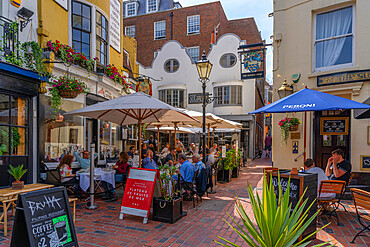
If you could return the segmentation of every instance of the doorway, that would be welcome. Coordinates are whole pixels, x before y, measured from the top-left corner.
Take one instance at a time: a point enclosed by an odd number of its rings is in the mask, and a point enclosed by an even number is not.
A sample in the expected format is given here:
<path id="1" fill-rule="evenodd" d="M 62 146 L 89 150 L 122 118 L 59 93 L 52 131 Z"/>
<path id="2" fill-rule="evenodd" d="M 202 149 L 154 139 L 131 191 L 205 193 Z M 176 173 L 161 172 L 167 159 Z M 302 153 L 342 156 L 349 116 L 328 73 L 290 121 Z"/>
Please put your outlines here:
<path id="1" fill-rule="evenodd" d="M 331 155 L 332 151 L 339 148 L 344 151 L 345 159 L 350 161 L 350 128 L 351 110 L 336 110 L 334 111 L 327 111 L 315 112 L 314 125 L 314 158 L 317 167 L 326 168 L 327 161 Z M 332 123 L 341 121 L 346 122 L 343 120 L 348 119 L 346 123 L 347 133 L 335 133 L 335 131 L 326 133 L 323 133 L 323 130 L 320 131 L 320 128 L 323 128 L 324 118 L 325 120 L 329 119 Z"/>

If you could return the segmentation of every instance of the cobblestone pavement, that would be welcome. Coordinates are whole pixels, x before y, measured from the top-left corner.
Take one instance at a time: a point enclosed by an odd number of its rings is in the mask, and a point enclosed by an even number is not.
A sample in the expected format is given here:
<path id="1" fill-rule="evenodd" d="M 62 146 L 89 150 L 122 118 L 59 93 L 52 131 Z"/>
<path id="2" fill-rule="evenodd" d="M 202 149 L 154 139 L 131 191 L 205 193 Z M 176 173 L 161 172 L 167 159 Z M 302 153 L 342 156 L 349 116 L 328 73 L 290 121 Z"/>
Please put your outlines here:
<path id="1" fill-rule="evenodd" d="M 247 191 L 247 184 L 250 183 L 257 191 L 261 191 L 262 179 L 262 167 L 271 166 L 271 161 L 267 159 L 260 159 L 243 168 L 239 178 L 225 184 L 217 184 L 216 193 L 200 202 L 193 209 L 192 202 L 184 202 L 184 209 L 189 214 L 174 224 L 168 224 L 150 220 L 148 224 L 142 224 L 142 218 L 131 216 L 125 216 L 124 220 L 119 220 L 120 200 L 109 203 L 97 199 L 99 209 L 92 211 L 84 209 L 85 202 L 81 201 L 77 203 L 76 228 L 79 245 L 83 247 L 100 246 L 118 247 L 123 246 L 218 246 L 213 240 L 217 240 L 217 236 L 221 236 L 231 240 L 241 246 L 246 246 L 233 230 L 225 223 L 223 219 L 231 222 L 226 213 L 236 217 L 236 221 L 241 223 L 233 203 L 236 194 L 245 205 L 247 213 L 252 214 Z M 349 212 L 344 212 L 342 208 L 339 213 L 340 225 L 339 227 L 334 220 L 331 225 L 318 233 L 316 243 L 330 240 L 337 246 L 370 246 L 370 235 L 356 238 L 356 244 L 349 244 L 353 237 L 361 228 L 357 221 L 356 215 L 353 204 L 349 201 L 345 201 L 345 206 Z M 0 224 L 0 247 L 10 245 L 11 231 L 10 229 L 7 237 L 3 237 L 3 226 Z M 318 223 L 322 225 L 333 220 L 325 217 L 320 217 Z M 12 221 L 8 224 L 12 230 L 12 222 L 14 217 L 10 217 Z M 119 193 L 122 199 L 122 189 Z"/>

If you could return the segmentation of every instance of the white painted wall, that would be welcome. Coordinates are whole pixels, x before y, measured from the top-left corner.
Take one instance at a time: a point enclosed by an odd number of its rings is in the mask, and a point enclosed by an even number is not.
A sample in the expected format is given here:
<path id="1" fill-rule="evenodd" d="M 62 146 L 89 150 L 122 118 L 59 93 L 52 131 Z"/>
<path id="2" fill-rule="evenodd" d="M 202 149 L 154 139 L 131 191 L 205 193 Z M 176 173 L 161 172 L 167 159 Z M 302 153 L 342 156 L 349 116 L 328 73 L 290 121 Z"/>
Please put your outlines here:
<path id="1" fill-rule="evenodd" d="M 234 85 L 240 85 L 243 87 L 242 98 L 242 106 L 223 106 L 213 107 L 213 103 L 207 106 L 207 112 L 211 112 L 220 115 L 239 115 L 246 114 L 255 109 L 255 85 L 254 80 L 240 80 L 240 61 L 238 51 L 239 44 L 245 44 L 245 41 L 241 41 L 237 35 L 233 34 L 226 34 L 218 39 L 217 43 L 213 45 L 207 57 L 213 66 L 210 76 L 210 80 L 207 84 L 207 92 L 213 93 L 213 88 L 217 86 Z M 140 65 L 140 74 L 146 75 L 156 79 L 161 79 L 157 81 L 152 80 L 153 86 L 153 96 L 158 98 L 158 90 L 163 89 L 185 89 L 185 97 L 187 101 L 189 93 L 202 93 L 201 83 L 198 80 L 198 73 L 195 65 L 187 53 L 185 48 L 178 41 L 168 41 L 158 50 L 151 67 L 144 67 Z M 234 53 L 237 57 L 237 63 L 231 68 L 223 68 L 219 62 L 222 55 L 227 53 Z M 173 73 L 169 73 L 164 70 L 164 65 L 167 60 L 172 58 L 177 59 L 180 64 L 179 70 Z M 202 111 L 201 104 L 188 104 L 186 101 L 185 105 L 187 109 Z"/>

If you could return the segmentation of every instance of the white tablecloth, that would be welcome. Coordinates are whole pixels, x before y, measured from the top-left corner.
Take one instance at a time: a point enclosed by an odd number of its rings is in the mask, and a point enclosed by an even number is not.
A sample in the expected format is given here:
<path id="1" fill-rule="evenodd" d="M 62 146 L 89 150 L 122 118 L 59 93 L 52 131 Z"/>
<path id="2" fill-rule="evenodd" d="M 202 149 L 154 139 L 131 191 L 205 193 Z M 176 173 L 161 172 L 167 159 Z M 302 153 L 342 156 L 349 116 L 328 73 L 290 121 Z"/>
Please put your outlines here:
<path id="1" fill-rule="evenodd" d="M 115 188 L 115 170 L 108 171 L 104 171 L 98 168 L 96 168 L 94 172 L 94 180 L 97 181 L 104 181 L 114 186 Z M 90 186 L 90 171 L 88 170 L 86 171 L 80 171 L 75 174 L 79 177 L 80 183 L 79 183 L 82 190 L 87 191 L 87 190 Z"/>

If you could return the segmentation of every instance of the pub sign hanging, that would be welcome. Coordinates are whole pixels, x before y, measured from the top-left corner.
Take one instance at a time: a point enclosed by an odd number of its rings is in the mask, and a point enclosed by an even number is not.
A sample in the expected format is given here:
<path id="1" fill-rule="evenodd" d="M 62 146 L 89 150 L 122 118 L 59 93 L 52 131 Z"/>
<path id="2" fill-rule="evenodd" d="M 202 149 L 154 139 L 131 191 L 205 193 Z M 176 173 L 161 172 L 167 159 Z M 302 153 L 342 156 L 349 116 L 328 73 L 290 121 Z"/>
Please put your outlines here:
<path id="1" fill-rule="evenodd" d="M 241 65 L 241 79 L 243 79 L 264 78 L 265 74 L 264 69 L 265 65 L 264 64 L 264 53 L 265 49 L 256 49 L 254 50 L 245 50 L 238 52 L 240 53 Z"/>

